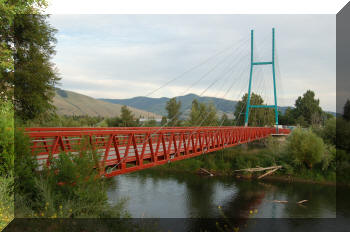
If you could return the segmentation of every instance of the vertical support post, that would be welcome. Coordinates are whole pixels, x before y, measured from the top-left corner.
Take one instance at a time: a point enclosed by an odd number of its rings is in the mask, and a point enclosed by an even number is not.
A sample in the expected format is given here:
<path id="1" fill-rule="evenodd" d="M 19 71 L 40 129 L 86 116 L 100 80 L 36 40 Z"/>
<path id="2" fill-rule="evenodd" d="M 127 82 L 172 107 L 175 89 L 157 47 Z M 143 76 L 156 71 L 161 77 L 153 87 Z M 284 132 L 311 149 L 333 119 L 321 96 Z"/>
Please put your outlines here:
<path id="1" fill-rule="evenodd" d="M 248 93 L 247 102 L 245 116 L 245 127 L 249 126 L 248 125 L 249 113 L 250 103 L 251 87 L 252 78 L 253 68 L 253 30 L 251 30 L 251 57 L 250 74 L 249 82 Z"/>
<path id="2" fill-rule="evenodd" d="M 273 76 L 274 94 L 275 112 L 275 116 L 276 130 L 277 135 L 278 133 L 278 116 L 277 99 L 276 88 L 275 71 L 275 28 L 272 28 L 272 64 Z"/>

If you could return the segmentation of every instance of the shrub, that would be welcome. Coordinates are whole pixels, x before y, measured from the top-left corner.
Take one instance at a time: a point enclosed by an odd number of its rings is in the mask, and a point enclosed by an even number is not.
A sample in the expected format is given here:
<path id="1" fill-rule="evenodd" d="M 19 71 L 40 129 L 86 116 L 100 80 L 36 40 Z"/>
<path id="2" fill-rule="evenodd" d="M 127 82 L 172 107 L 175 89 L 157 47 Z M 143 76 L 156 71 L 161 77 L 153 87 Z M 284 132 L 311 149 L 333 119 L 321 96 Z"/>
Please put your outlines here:
<path id="1" fill-rule="evenodd" d="M 0 156 L 0 175 L 7 175 L 13 170 L 14 162 L 14 142 L 13 144 L 14 138 L 14 122 L 13 115 L 14 117 L 13 104 L 9 101 L 4 101 L 0 100 Z"/>
<path id="2" fill-rule="evenodd" d="M 323 158 L 325 151 L 325 146 L 321 138 L 308 129 L 305 130 L 300 128 L 296 128 L 288 138 L 287 150 L 292 159 L 295 164 L 299 166 L 306 165 L 306 167 L 311 168 L 315 164 L 320 162 Z"/>
<path id="3" fill-rule="evenodd" d="M 14 203 L 12 188 L 13 190 L 13 177 L 11 176 L 4 177 L 0 176 L 0 231 L 5 228 L 8 223 L 12 220 L 14 213 L 13 201 Z"/>
<path id="4" fill-rule="evenodd" d="M 128 216 L 124 209 L 122 200 L 119 205 L 113 206 L 108 203 L 107 190 L 108 187 L 105 179 L 100 178 L 98 166 L 98 156 L 89 148 L 84 149 L 78 154 L 59 154 L 58 158 L 52 158 L 50 168 L 44 167 L 40 172 L 37 167 L 37 163 L 30 151 L 28 137 L 20 130 L 16 132 L 16 169 L 15 173 L 16 177 L 16 217 L 41 217 L 45 218 L 52 217 L 60 217 L 64 218 L 69 217 L 94 217 L 98 218 L 105 217 L 124 217 Z"/>

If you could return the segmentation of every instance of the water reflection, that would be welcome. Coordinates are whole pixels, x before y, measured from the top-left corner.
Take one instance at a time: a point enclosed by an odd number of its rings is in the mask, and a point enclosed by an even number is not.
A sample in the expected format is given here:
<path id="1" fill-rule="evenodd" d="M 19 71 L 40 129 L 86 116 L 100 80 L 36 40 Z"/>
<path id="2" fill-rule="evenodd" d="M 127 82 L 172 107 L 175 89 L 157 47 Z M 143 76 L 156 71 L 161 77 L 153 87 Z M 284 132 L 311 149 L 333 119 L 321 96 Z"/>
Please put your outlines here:
<path id="1" fill-rule="evenodd" d="M 108 193 L 109 198 L 112 202 L 126 197 L 129 199 L 127 203 L 127 208 L 133 217 L 156 218 L 238 218 L 242 219 L 251 218 L 334 218 L 336 215 L 336 188 L 332 186 L 298 183 L 293 184 L 276 182 L 238 181 L 228 177 L 223 178 L 219 177 L 202 177 L 191 174 L 162 172 L 158 170 L 145 170 L 143 171 L 117 176 L 113 180 L 115 183 Z M 273 200 L 288 201 L 288 203 L 275 203 Z M 309 200 L 302 205 L 296 203 L 301 200 Z"/>

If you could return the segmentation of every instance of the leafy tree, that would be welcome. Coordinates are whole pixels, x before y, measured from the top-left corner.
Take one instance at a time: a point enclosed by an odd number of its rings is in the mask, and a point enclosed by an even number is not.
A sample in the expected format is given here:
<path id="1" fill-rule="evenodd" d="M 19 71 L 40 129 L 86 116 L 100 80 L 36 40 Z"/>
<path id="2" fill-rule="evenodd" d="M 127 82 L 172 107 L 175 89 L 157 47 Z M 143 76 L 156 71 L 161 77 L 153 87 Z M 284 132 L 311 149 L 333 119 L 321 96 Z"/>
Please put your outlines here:
<path id="1" fill-rule="evenodd" d="M 350 121 L 350 100 L 348 99 L 345 104 L 343 108 L 343 117 L 345 120 Z"/>
<path id="2" fill-rule="evenodd" d="M 274 110 L 270 108 L 263 109 L 255 108 L 250 108 L 248 122 L 250 126 L 258 126 L 273 125 L 274 123 Z M 237 103 L 234 115 L 237 122 L 237 125 L 244 125 L 245 115 L 248 95 L 247 93 L 243 95 L 241 100 L 237 102 Z M 260 95 L 253 93 L 251 95 L 250 101 L 250 105 L 263 105 L 264 101 Z"/>
<path id="3" fill-rule="evenodd" d="M 24 120 L 33 119 L 40 115 L 55 110 L 51 102 L 54 95 L 54 86 L 59 80 L 54 64 L 50 60 L 55 53 L 54 46 L 56 41 L 55 36 L 56 30 L 49 25 L 47 21 L 47 16 L 36 14 L 21 14 L 16 16 L 14 23 L 10 29 L 14 33 L 11 42 L 13 45 L 13 59 L 15 68 L 14 71 L 3 70 L 2 75 L 4 78 L 1 85 L 2 88 L 6 88 L 6 84 L 10 86 L 15 86 L 14 103 L 16 116 Z"/>
<path id="4" fill-rule="evenodd" d="M 114 117 L 106 119 L 107 126 L 110 127 L 119 127 L 122 123 L 121 119 L 119 118 L 121 117 Z"/>
<path id="5" fill-rule="evenodd" d="M 144 125 L 146 127 L 156 127 L 157 125 L 157 121 L 154 119 L 149 119 L 151 120 L 147 120 Z"/>
<path id="6" fill-rule="evenodd" d="M 128 109 L 126 105 L 123 105 L 121 109 L 121 124 L 120 122 L 119 126 L 129 127 L 133 127 L 137 126 L 138 123 L 135 121 L 134 116 L 130 110 Z"/>
<path id="7" fill-rule="evenodd" d="M 348 121 L 340 117 L 336 119 L 336 145 L 337 149 L 340 149 L 345 150 L 349 153 L 350 151 L 350 121 Z M 349 158 L 350 156 L 349 154 L 348 154 Z"/>
<path id="8" fill-rule="evenodd" d="M 0 100 L 0 135 L 1 133 L 0 140 L 0 175 L 6 175 L 10 174 L 10 171 L 13 170 L 14 164 L 14 121 L 13 117 L 14 113 L 13 110 L 13 106 L 10 101 L 4 101 Z"/>
<path id="9" fill-rule="evenodd" d="M 167 117 L 166 116 L 162 116 L 161 122 L 161 126 L 165 126 L 167 122 Z"/>
<path id="10" fill-rule="evenodd" d="M 47 6 L 47 2 L 44 0 L 13 1 L 8 1 L 4 0 L 0 2 L 0 39 L 0 80 L 2 80 L 0 83 L 0 92 L 4 90 L 8 90 L 8 88 L 12 88 L 9 83 L 5 82 L 3 78 L 6 73 L 14 71 L 14 63 L 13 52 L 14 50 L 12 46 L 13 42 L 13 29 L 14 25 L 15 17 L 20 14 L 38 14 L 43 9 Z M 0 96 L 1 98 L 8 97 L 13 97 L 5 94 L 9 92 L 3 92 Z"/>
<path id="11" fill-rule="evenodd" d="M 322 139 L 310 130 L 308 128 L 307 130 L 299 128 L 296 128 L 288 138 L 288 142 L 287 149 L 294 162 L 295 163 L 300 166 L 304 165 L 309 168 L 312 168 L 314 164 L 321 162 L 325 153 L 325 147 Z"/>
<path id="12" fill-rule="evenodd" d="M 202 106 L 204 106 L 200 104 L 197 99 L 193 99 L 192 104 L 190 115 L 190 117 L 187 123 L 189 126 L 193 126 L 198 125 L 201 119 L 201 113 L 204 113 L 200 111 L 204 110 L 199 108 Z"/>
<path id="13" fill-rule="evenodd" d="M 322 137 L 325 142 L 329 144 L 336 145 L 336 118 L 333 117 L 333 118 L 328 119 L 325 124 L 323 131 L 323 135 Z"/>
<path id="14" fill-rule="evenodd" d="M 293 108 L 289 107 L 285 110 L 285 112 L 283 115 L 279 110 L 279 124 L 284 125 L 291 125 L 295 124 L 296 119 L 295 116 L 295 112 Z"/>
<path id="15" fill-rule="evenodd" d="M 299 96 L 295 103 L 295 115 L 297 119 L 298 117 L 300 122 L 302 118 L 305 121 L 307 125 L 315 124 L 319 124 L 321 121 L 322 108 L 319 105 L 319 99 L 315 99 L 315 94 L 312 90 L 308 90 L 302 95 L 304 96 Z"/>
<path id="16" fill-rule="evenodd" d="M 222 126 L 232 126 L 232 124 L 233 124 L 231 120 L 229 120 L 227 114 L 225 113 L 221 116 L 220 123 Z"/>
<path id="17" fill-rule="evenodd" d="M 197 99 L 192 100 L 192 105 L 190 115 L 188 120 L 187 123 L 189 126 L 212 126 L 217 125 L 218 121 L 216 109 L 212 102 L 208 104 L 208 105 L 203 102 L 199 103 Z"/>
<path id="18" fill-rule="evenodd" d="M 168 125 L 171 126 L 180 126 L 181 124 L 181 122 L 179 118 L 180 116 L 181 101 L 177 101 L 176 98 L 171 98 L 166 104 L 166 109 L 168 114 L 167 119 L 168 117 L 169 121 Z"/>
<path id="19" fill-rule="evenodd" d="M 211 102 L 204 108 L 206 108 L 204 121 L 202 125 L 205 126 L 213 126 L 217 125 L 218 121 L 217 112 L 215 107 L 213 103 Z"/>

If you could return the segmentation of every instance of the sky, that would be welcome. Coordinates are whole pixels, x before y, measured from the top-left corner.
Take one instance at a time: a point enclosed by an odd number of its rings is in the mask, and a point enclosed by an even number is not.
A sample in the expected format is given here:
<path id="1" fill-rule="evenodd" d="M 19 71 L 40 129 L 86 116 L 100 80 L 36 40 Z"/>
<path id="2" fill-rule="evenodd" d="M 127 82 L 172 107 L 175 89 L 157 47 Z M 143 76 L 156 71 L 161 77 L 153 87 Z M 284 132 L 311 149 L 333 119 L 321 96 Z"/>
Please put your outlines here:
<path id="1" fill-rule="evenodd" d="M 52 14 L 49 20 L 52 26 L 58 29 L 57 35 L 56 54 L 53 59 L 62 78 L 60 88 L 77 92 L 97 98 L 129 98 L 138 96 L 161 97 L 172 97 L 192 93 L 203 96 L 219 97 L 231 100 L 238 100 L 248 90 L 250 57 L 250 30 L 254 28 L 254 61 L 271 61 L 272 39 L 272 27 L 276 29 L 276 80 L 278 105 L 293 106 L 296 98 L 310 89 L 314 91 L 323 110 L 336 111 L 336 16 L 331 14 L 289 15 L 213 15 L 160 15 L 76 14 Z M 252 91 L 261 94 L 267 104 L 273 103 L 272 66 L 254 67 L 253 74 Z"/>

